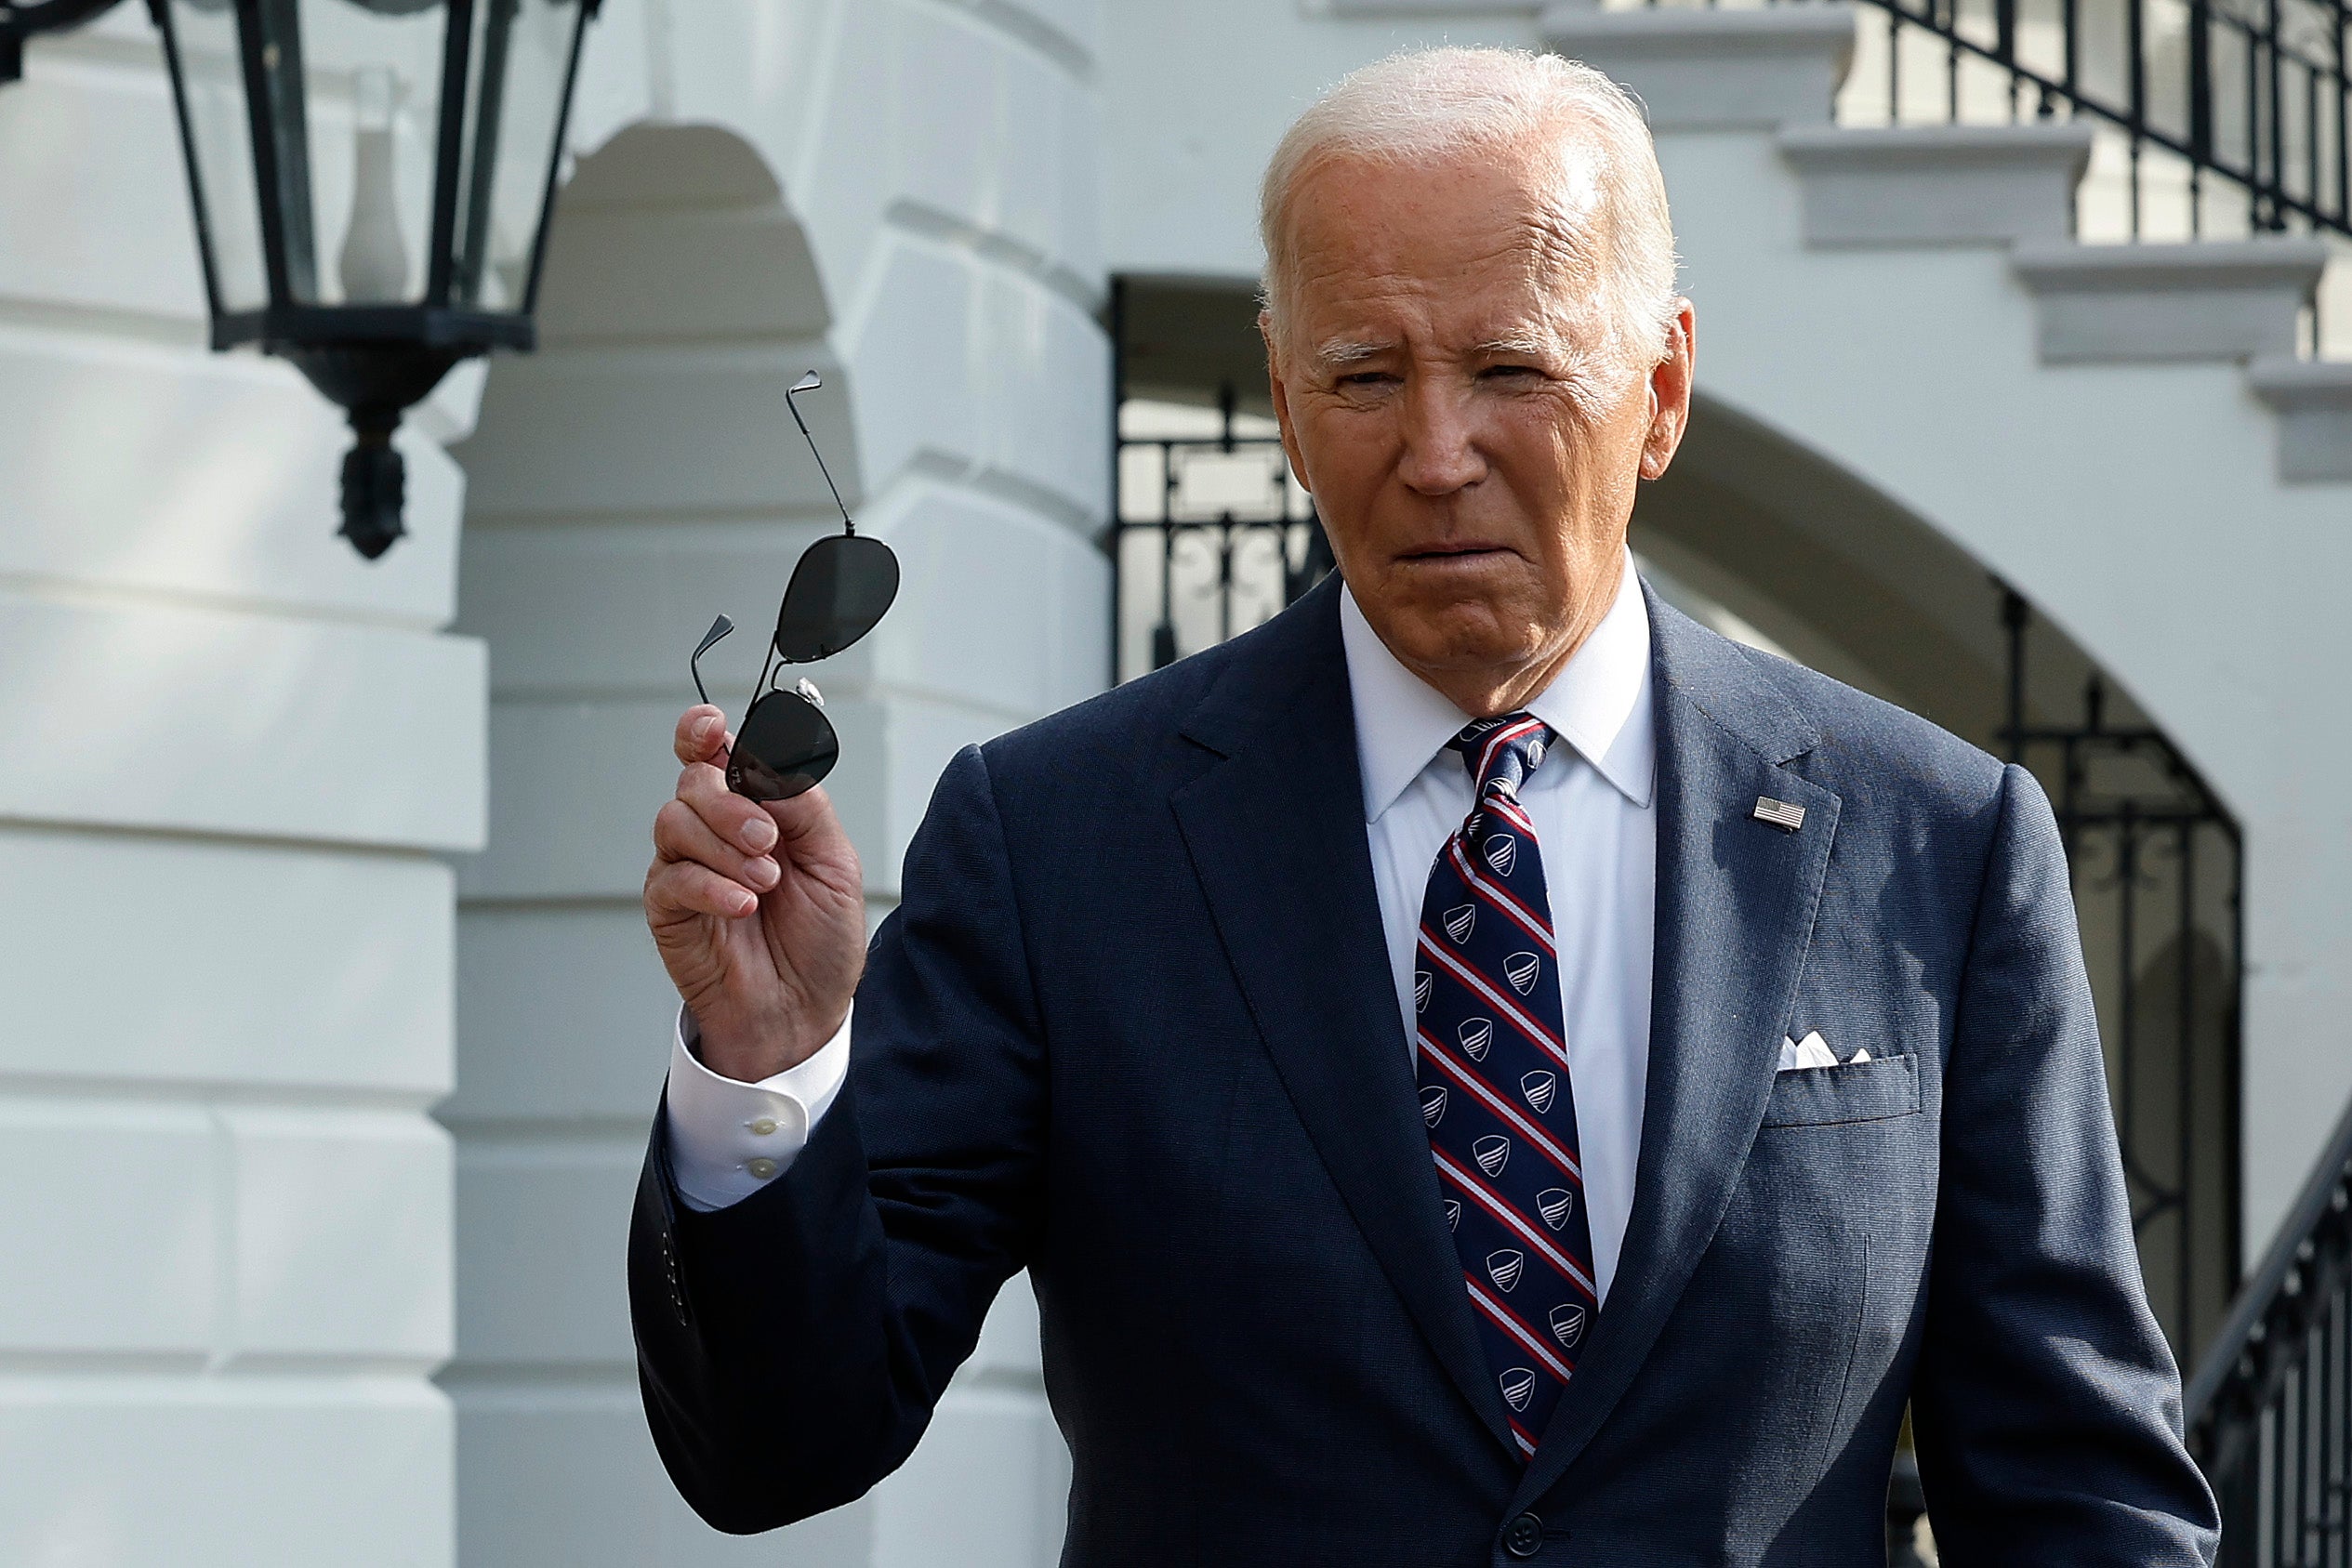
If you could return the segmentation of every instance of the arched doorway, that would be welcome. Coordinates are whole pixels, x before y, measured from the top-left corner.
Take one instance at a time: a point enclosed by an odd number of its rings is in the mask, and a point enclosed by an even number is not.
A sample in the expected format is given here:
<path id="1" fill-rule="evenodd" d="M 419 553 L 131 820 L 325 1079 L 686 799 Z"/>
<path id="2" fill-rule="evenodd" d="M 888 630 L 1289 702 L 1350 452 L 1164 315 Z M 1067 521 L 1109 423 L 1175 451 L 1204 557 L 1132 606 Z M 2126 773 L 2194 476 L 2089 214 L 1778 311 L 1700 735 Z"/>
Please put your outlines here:
<path id="1" fill-rule="evenodd" d="M 640 1408 L 621 1260 L 630 1205 L 677 1004 L 646 939 L 639 901 L 651 815 L 676 782 L 663 737 L 690 693 L 685 659 L 715 612 L 760 626 L 801 548 L 834 523 L 828 493 L 786 417 L 783 389 L 811 367 L 828 382 L 807 412 L 851 504 L 863 487 L 843 374 L 826 342 L 832 319 L 803 232 L 761 155 L 733 132 L 710 125 L 633 125 L 582 160 L 558 203 L 536 355 L 500 362 L 488 379 L 476 434 L 452 450 L 468 472 L 458 627 L 487 641 L 491 665 L 491 848 L 459 869 L 456 1090 L 439 1113 L 456 1141 L 456 1357 L 440 1377 L 456 1411 L 459 1558 L 469 1565 L 869 1561 L 875 1510 L 861 1504 L 757 1544 L 719 1535 L 692 1516 L 659 1469 Z M 844 797 L 876 794 L 861 668 L 819 668 L 845 742 Z M 758 665 L 758 636 L 724 644 L 703 663 L 714 694 L 738 709 Z"/>

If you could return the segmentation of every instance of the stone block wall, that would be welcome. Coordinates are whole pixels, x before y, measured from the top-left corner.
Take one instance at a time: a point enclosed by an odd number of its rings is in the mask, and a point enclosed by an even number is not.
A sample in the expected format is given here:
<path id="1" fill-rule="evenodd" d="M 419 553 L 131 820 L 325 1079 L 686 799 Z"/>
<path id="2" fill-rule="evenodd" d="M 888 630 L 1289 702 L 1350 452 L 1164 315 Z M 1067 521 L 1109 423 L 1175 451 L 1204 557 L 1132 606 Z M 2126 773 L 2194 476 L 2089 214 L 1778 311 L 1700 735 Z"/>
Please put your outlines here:
<path id="1" fill-rule="evenodd" d="M 454 613 L 461 475 L 431 437 L 463 424 L 467 384 L 452 386 L 407 435 L 412 538 L 375 567 L 334 536 L 341 419 L 284 362 L 207 352 L 187 195 L 157 50 L 144 16 L 130 7 L 87 32 L 34 45 L 23 81 L 0 89 L 0 1561 L 26 1564 L 446 1564 L 452 1542 L 450 1413 L 428 1378 L 453 1343 L 450 1142 L 426 1113 L 452 1082 L 453 876 L 441 856 L 482 843 L 485 769 L 483 650 L 445 631 Z"/>
<path id="2" fill-rule="evenodd" d="M 710 666 L 739 710 L 765 617 L 830 506 L 786 416 L 782 389 L 813 365 L 829 381 L 811 412 L 863 526 L 900 550 L 907 585 L 892 622 L 858 652 L 819 671 L 849 753 L 838 783 L 879 918 L 933 779 L 953 750 L 1086 694 L 1106 671 L 1103 524 L 1107 411 L 1093 0 L 613 0 L 590 33 L 539 355 L 465 368 L 410 421 L 409 539 L 372 566 L 333 536 L 341 420 L 282 362 L 206 351 L 197 268 L 158 49 L 137 7 L 33 48 L 26 80 L 0 91 L 0 870 L 9 895 L 0 998 L 0 1561 L 33 1564 L 1041 1563 L 1055 1554 L 1066 1464 L 1040 1395 L 1033 1306 L 1016 1283 L 918 1458 L 869 1501 L 778 1536 L 738 1542 L 708 1532 L 667 1492 L 637 1415 L 619 1268 L 628 1190 L 658 1087 L 671 1009 L 634 905 L 689 648 L 719 609 L 749 627 Z"/>

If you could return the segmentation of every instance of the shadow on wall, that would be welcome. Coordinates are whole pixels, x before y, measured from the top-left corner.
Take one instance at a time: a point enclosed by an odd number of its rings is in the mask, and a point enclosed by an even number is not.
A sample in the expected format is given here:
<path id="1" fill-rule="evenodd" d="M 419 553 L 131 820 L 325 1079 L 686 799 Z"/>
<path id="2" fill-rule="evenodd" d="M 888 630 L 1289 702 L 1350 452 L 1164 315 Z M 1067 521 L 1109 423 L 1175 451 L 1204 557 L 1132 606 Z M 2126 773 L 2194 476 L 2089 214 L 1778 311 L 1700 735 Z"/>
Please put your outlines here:
<path id="1" fill-rule="evenodd" d="M 1763 646 L 1922 715 L 1988 750 L 2003 751 L 2000 731 L 2006 721 L 2006 644 L 2000 586 L 1975 559 L 1859 480 L 1702 393 L 1695 403 L 1689 435 L 1668 475 L 1644 489 L 1635 516 L 1634 541 L 1670 600 L 1680 591 L 1698 602 L 1681 606 L 1734 638 Z M 2046 659 L 2028 705 L 2071 704 L 2090 662 L 2068 643 Z"/>

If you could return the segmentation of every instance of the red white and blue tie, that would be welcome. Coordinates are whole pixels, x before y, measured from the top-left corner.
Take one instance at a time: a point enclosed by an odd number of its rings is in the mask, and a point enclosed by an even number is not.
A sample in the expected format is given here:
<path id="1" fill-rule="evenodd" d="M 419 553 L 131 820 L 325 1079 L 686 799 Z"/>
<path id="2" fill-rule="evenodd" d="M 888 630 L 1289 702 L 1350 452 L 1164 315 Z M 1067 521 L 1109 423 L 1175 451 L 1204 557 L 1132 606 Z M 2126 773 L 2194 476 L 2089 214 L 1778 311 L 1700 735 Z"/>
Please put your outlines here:
<path id="1" fill-rule="evenodd" d="M 1516 797 L 1553 743 L 1541 722 L 1522 713 L 1473 723 L 1448 744 L 1463 756 L 1477 787 L 1472 812 L 1439 852 L 1428 881 L 1416 950 L 1417 1080 L 1444 1204 L 1484 1345 L 1523 1458 L 1531 1454 L 1569 1379 L 1598 1306 L 1553 934 L 1537 833 Z"/>

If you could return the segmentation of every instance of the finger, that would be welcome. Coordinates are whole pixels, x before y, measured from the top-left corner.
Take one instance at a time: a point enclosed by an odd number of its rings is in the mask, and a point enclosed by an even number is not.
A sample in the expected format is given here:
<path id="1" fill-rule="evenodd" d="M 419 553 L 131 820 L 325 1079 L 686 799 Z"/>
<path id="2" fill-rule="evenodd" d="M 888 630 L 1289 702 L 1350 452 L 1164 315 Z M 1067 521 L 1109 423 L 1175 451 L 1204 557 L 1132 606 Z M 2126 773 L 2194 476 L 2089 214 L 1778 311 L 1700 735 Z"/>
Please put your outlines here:
<path id="1" fill-rule="evenodd" d="M 722 876 L 761 892 L 773 888 L 782 877 L 778 862 L 767 855 L 749 856 L 723 840 L 685 801 L 673 799 L 663 806 L 655 817 L 654 838 L 657 857 L 664 862 L 692 862 L 707 867 Z"/>
<path id="2" fill-rule="evenodd" d="M 758 898 L 751 889 L 692 861 L 659 863 L 647 880 L 645 897 L 649 917 L 656 924 L 683 916 L 707 916 L 729 919 L 747 917 L 758 910 Z"/>
<path id="3" fill-rule="evenodd" d="M 680 776 L 676 797 L 694 811 L 720 839 L 751 855 L 767 853 L 777 842 L 777 824 L 758 804 L 727 789 L 724 775 L 714 766 L 705 763 L 690 764 Z"/>
<path id="4" fill-rule="evenodd" d="M 723 713 L 714 705 L 702 704 L 689 708 L 681 715 L 674 733 L 674 748 L 678 760 L 683 764 L 716 762 L 724 758 L 730 739 L 725 729 Z"/>

